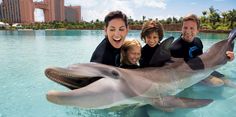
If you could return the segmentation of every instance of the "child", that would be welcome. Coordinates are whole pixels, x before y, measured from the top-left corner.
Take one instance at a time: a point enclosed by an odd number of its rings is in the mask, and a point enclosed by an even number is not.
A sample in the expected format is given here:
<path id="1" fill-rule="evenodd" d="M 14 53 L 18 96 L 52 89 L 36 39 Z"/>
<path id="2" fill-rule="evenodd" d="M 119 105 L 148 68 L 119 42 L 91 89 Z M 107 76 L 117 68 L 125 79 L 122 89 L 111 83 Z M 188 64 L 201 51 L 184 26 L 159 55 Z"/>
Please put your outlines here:
<path id="1" fill-rule="evenodd" d="M 143 25 L 141 33 L 141 38 L 146 44 L 142 49 L 140 62 L 140 66 L 143 67 L 158 67 L 163 66 L 165 62 L 169 60 L 170 58 L 168 57 L 162 61 L 160 61 L 156 64 L 152 64 L 151 61 L 153 57 L 154 53 L 157 54 L 159 54 L 159 53 L 155 53 L 157 51 L 160 46 L 160 42 L 163 38 L 163 28 L 161 24 L 161 23 L 158 22 L 153 20 L 146 21 Z M 160 56 L 159 55 L 155 55 L 158 56 Z"/>
<path id="2" fill-rule="evenodd" d="M 105 39 L 98 45 L 91 58 L 90 62 L 96 62 L 108 65 L 116 66 L 120 66 L 120 48 L 122 45 L 128 32 L 128 23 L 127 16 L 123 13 L 120 11 L 113 11 L 106 15 L 104 22 L 105 22 L 104 33 L 105 31 Z"/>
<path id="3" fill-rule="evenodd" d="M 134 69 L 139 67 L 139 63 L 138 63 L 140 59 L 141 55 L 141 49 L 142 47 L 138 40 L 126 40 L 122 46 L 121 47 L 121 63 L 120 67 L 123 68 Z"/>
<path id="4" fill-rule="evenodd" d="M 182 33 L 180 37 L 172 44 L 170 49 L 171 53 L 172 56 L 178 58 L 184 58 L 185 61 L 187 61 L 200 55 L 203 53 L 203 46 L 201 41 L 200 38 L 196 37 L 197 33 L 198 34 L 200 26 L 200 22 L 196 15 L 192 14 L 189 15 L 183 18 L 182 29 Z M 223 82 L 221 79 L 214 77 L 215 78 L 203 80 L 208 84 L 214 86 L 219 86 L 223 84 Z M 227 51 L 226 54 L 229 58 L 229 60 L 233 60 L 234 58 L 234 53 L 230 51 Z M 204 67 L 203 65 L 202 67 Z"/>

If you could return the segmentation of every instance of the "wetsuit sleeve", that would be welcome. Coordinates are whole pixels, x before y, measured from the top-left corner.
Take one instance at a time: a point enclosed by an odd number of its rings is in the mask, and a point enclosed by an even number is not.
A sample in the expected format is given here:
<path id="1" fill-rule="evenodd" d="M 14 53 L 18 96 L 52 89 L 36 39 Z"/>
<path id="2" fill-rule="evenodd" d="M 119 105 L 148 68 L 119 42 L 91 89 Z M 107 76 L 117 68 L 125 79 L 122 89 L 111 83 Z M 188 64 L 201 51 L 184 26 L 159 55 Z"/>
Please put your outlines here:
<path id="1" fill-rule="evenodd" d="M 197 38 L 198 44 L 197 44 L 201 50 L 202 54 L 203 52 L 203 46 L 202 42 L 200 38 Z"/>
<path id="2" fill-rule="evenodd" d="M 93 53 L 91 58 L 90 61 L 91 62 L 103 63 L 103 58 L 106 47 L 105 45 L 105 41 L 103 40 L 97 47 Z"/>
<path id="3" fill-rule="evenodd" d="M 179 39 L 178 39 L 175 41 L 173 43 L 170 48 L 171 57 L 172 56 L 176 58 L 182 58 L 184 56 L 183 53 L 183 49 L 180 37 Z"/>
<path id="4" fill-rule="evenodd" d="M 99 52 L 95 50 L 93 54 L 92 53 L 92 58 L 91 56 L 90 62 L 93 62 L 102 63 L 102 59 L 103 61 L 102 56 L 102 55 L 98 53 Z"/>
<path id="5" fill-rule="evenodd" d="M 192 56 L 193 54 L 192 58 L 194 58 L 202 54 L 203 54 L 203 45 L 201 40 L 199 39 L 201 38 L 195 37 L 194 40 L 194 45 L 198 48 L 196 49 L 193 51 L 192 52 Z"/>

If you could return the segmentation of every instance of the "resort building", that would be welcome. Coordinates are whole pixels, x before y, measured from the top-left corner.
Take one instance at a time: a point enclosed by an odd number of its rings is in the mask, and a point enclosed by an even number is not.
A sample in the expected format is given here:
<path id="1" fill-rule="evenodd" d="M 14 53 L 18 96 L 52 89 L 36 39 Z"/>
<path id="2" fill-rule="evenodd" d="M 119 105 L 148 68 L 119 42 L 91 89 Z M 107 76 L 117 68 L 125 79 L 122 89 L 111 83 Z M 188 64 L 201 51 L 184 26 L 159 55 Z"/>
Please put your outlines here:
<path id="1" fill-rule="evenodd" d="M 81 20 L 81 7 L 79 6 L 65 6 L 65 21 L 68 22 L 80 22 Z"/>
<path id="2" fill-rule="evenodd" d="M 2 11 L 1 7 L 2 9 L 2 4 L 0 4 L 0 19 L 3 19 L 3 15 Z"/>
<path id="3" fill-rule="evenodd" d="M 16 22 L 20 22 L 21 18 L 20 20 L 20 13 L 19 2 L 21 1 L 17 0 L 2 0 L 2 2 L 0 6 L 1 8 L 0 7 L 1 11 L 0 9 L 1 13 L 1 19 L 6 21 L 10 23 Z"/>
<path id="4" fill-rule="evenodd" d="M 45 22 L 60 21 L 65 21 L 66 18 L 65 13 L 69 16 L 68 21 L 80 21 L 81 15 L 81 10 L 80 6 L 70 6 L 69 9 L 70 9 L 69 12 L 65 12 L 67 11 L 69 11 L 65 9 L 64 2 L 64 0 L 44 0 L 40 2 L 33 2 L 33 0 L 2 0 L 2 2 L 0 5 L 0 19 L 3 20 L 4 20 L 10 23 L 26 23 L 24 24 L 35 23 L 34 12 L 36 8 L 41 9 L 43 10 Z"/>

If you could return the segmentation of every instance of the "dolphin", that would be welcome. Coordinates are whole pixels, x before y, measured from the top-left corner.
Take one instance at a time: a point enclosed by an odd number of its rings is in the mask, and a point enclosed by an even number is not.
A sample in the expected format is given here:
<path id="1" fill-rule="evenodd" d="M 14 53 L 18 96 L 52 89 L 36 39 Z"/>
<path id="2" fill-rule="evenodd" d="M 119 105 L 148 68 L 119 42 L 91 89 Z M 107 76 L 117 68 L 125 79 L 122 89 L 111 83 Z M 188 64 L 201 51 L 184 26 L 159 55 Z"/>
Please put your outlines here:
<path id="1" fill-rule="evenodd" d="M 226 51 L 232 51 L 234 47 L 234 40 L 236 36 L 236 28 L 230 32 L 230 33 L 227 39 L 219 42 L 210 47 L 208 50 L 201 55 L 187 62 L 182 59 L 172 58 L 170 62 L 166 63 L 163 67 L 153 67 L 133 69 L 125 69 L 102 64 L 96 63 L 86 63 L 70 65 L 68 68 L 53 67 L 45 69 L 45 74 L 48 78 L 73 90 L 65 91 L 56 91 L 52 90 L 47 93 L 46 97 L 48 101 L 56 104 L 63 105 L 78 106 L 82 108 L 93 108 L 91 109 L 107 108 L 124 104 L 138 104 L 142 105 L 149 104 L 159 109 L 168 110 L 175 108 L 195 108 L 205 106 L 209 104 L 214 100 L 210 99 L 195 99 L 183 97 L 176 97 L 175 95 L 187 88 L 199 82 L 211 74 L 216 69 L 227 63 L 228 59 L 226 55 Z"/>

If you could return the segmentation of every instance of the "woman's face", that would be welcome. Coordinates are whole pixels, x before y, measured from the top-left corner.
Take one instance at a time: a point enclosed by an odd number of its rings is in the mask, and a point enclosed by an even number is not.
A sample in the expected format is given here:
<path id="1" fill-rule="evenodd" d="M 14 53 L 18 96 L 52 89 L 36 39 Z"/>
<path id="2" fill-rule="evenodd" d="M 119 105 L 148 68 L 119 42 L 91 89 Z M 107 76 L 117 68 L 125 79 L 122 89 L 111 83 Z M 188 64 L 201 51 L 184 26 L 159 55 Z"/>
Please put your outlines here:
<path id="1" fill-rule="evenodd" d="M 135 46 L 133 47 L 127 51 L 127 54 L 128 60 L 130 63 L 131 64 L 137 64 L 137 63 L 139 60 L 141 56 L 141 47 L 137 46 Z"/>
<path id="2" fill-rule="evenodd" d="M 185 21 L 183 22 L 182 31 L 182 37 L 185 41 L 190 42 L 192 42 L 194 38 L 197 34 L 198 33 L 197 24 L 196 22 L 189 20 L 190 21 Z"/>
<path id="3" fill-rule="evenodd" d="M 151 33 L 145 37 L 145 43 L 149 45 L 150 47 L 154 47 L 158 44 L 159 40 L 159 37 L 157 32 L 153 32 Z"/>
<path id="4" fill-rule="evenodd" d="M 128 27 L 126 27 L 125 23 L 122 19 L 118 18 L 114 19 L 112 19 L 108 24 L 108 25 L 105 29 L 105 31 L 104 29 L 106 35 L 107 35 L 109 41 L 114 48 L 119 48 L 121 47 L 128 32 Z"/>

